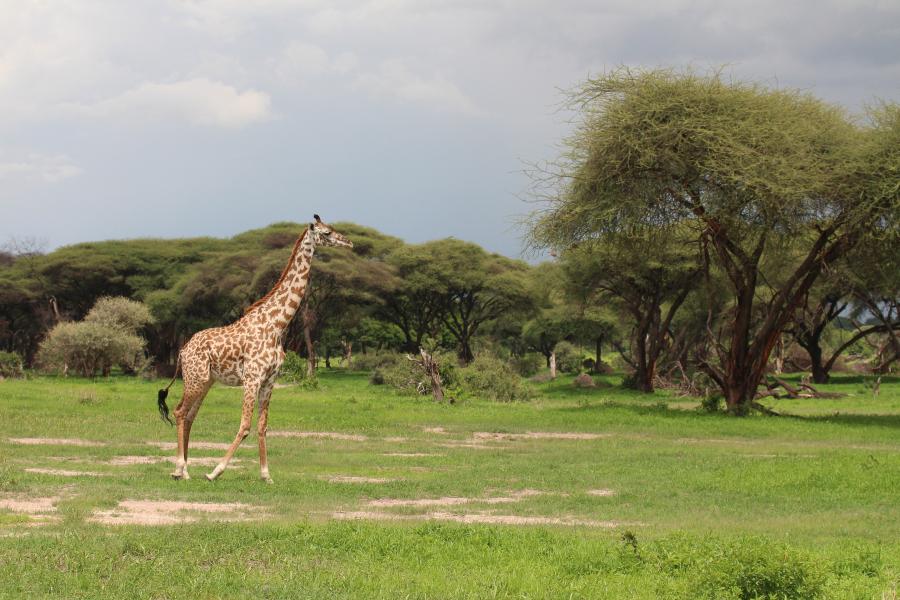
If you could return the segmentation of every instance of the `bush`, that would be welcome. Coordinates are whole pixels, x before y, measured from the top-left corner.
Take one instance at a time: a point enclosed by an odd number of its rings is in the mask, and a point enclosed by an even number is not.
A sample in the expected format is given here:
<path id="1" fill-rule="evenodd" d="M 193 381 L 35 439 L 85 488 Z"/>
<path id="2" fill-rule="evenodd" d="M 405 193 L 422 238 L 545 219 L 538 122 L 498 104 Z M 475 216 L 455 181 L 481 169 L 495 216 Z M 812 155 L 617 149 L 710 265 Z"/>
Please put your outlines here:
<path id="1" fill-rule="evenodd" d="M 23 377 L 24 373 L 23 368 L 23 361 L 20 355 L 14 352 L 8 352 L 0 351 L 0 379 L 7 378 L 18 378 Z"/>
<path id="2" fill-rule="evenodd" d="M 357 371 L 373 371 L 379 368 L 395 363 L 402 355 L 392 352 L 369 352 L 365 354 L 357 354 L 353 356 L 352 366 L 352 370 Z"/>
<path id="3" fill-rule="evenodd" d="M 144 363 L 144 340 L 136 335 L 117 327 L 94 321 L 85 321 L 77 323 L 64 322 L 55 326 L 41 342 L 37 356 L 38 365 L 45 370 L 67 373 L 70 368 L 83 377 L 93 377 L 99 374 L 107 375 L 113 365 L 120 365 L 127 369 L 135 370 Z"/>
<path id="4" fill-rule="evenodd" d="M 561 341 L 555 346 L 557 370 L 564 373 L 576 374 L 580 372 L 583 358 L 582 353 L 576 346 L 569 342 L 565 341 Z"/>
<path id="5" fill-rule="evenodd" d="M 527 353 L 518 357 L 512 357 L 510 360 L 510 365 L 517 374 L 523 377 L 530 377 L 536 374 L 545 365 L 545 360 L 541 355 L 533 353 Z"/>
<path id="6" fill-rule="evenodd" d="M 305 389 L 318 389 L 318 380 L 315 373 L 311 376 L 307 376 L 307 360 L 295 352 L 288 350 L 285 354 L 285 359 L 280 369 L 279 374 L 282 379 L 289 383 L 297 385 Z"/>
<path id="7" fill-rule="evenodd" d="M 92 322 L 104 324 L 130 332 L 135 333 L 145 326 L 154 322 L 153 317 L 148 307 L 143 303 L 131 300 L 125 297 L 101 297 L 95 303 L 84 319 L 85 322 Z"/>
<path id="8" fill-rule="evenodd" d="M 469 366 L 456 370 L 457 386 L 464 394 L 504 402 L 522 401 L 529 400 L 531 396 L 531 390 L 524 386 L 521 378 L 508 363 L 490 355 L 479 355 Z"/>
<path id="9" fill-rule="evenodd" d="M 402 393 L 416 395 L 430 395 L 432 392 L 430 379 L 419 365 L 413 360 L 409 360 L 406 354 L 393 354 L 389 362 L 376 368 L 370 377 L 370 383 L 377 385 L 383 384 L 388 385 Z M 436 351 L 431 354 L 438 365 L 440 376 L 445 393 L 449 393 L 456 383 L 457 360 L 455 354 L 443 351 Z"/>
<path id="10" fill-rule="evenodd" d="M 819 597 L 823 591 L 825 580 L 824 572 L 814 561 L 801 552 L 781 543 L 757 537 L 744 536 L 733 540 L 724 540 L 677 534 L 643 546 L 636 540 L 623 545 L 620 553 L 627 568 L 640 569 L 648 567 L 679 579 L 686 579 L 687 587 L 685 595 L 692 598 L 749 600 L 754 599 L 803 599 Z"/>

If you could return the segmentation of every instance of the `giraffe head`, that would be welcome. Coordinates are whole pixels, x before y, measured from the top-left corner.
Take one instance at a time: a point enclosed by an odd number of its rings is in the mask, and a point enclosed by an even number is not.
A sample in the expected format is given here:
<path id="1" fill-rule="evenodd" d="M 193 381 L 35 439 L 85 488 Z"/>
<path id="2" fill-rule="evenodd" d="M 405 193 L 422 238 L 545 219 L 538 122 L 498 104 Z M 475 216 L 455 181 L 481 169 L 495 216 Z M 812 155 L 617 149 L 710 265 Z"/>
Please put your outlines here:
<path id="1" fill-rule="evenodd" d="M 309 232 L 313 236 L 313 240 L 316 245 L 344 247 L 353 248 L 353 243 L 348 238 L 336 231 L 329 225 L 323 222 L 317 214 L 314 217 L 316 222 L 310 223 Z"/>

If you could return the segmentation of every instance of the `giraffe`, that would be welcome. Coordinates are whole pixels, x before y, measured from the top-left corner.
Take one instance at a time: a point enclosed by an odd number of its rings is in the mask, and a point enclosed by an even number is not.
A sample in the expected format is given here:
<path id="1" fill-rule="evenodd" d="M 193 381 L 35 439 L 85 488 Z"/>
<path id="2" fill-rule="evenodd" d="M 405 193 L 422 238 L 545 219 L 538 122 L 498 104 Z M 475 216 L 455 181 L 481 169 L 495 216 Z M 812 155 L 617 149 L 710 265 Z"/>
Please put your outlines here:
<path id="1" fill-rule="evenodd" d="M 243 402 L 240 424 L 236 437 L 217 466 L 205 477 L 213 482 L 226 468 L 234 453 L 249 433 L 254 404 L 259 401 L 257 426 L 261 480 L 272 484 L 267 462 L 266 437 L 269 402 L 276 378 L 285 356 L 282 344 L 284 334 L 305 295 L 310 277 L 310 265 L 317 245 L 353 248 L 352 242 L 314 215 L 315 220 L 297 239 L 289 260 L 275 286 L 264 296 L 248 308 L 242 318 L 227 326 L 207 329 L 194 334 L 179 352 L 175 375 L 170 383 L 158 392 L 158 404 L 161 417 L 172 425 L 165 399 L 169 389 L 177 377 L 180 366 L 184 386 L 183 395 L 174 412 L 177 429 L 177 451 L 175 471 L 171 474 L 174 479 L 188 479 L 187 462 L 191 428 L 204 398 L 215 380 L 230 386 L 243 386 Z"/>

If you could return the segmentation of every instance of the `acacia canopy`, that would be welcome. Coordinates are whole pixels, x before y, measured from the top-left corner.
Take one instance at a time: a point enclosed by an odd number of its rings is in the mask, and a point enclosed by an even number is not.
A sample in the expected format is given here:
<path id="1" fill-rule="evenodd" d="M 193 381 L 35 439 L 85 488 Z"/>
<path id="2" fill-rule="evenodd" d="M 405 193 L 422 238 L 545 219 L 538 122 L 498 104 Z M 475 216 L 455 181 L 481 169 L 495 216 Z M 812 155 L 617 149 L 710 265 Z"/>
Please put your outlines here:
<path id="1" fill-rule="evenodd" d="M 545 212 L 537 214 L 531 236 L 536 245 L 565 249 L 585 240 L 648 229 L 661 236 L 690 235 L 703 244 L 705 253 L 726 276 L 733 296 L 726 339 L 714 340 L 713 352 L 700 363 L 722 389 L 730 409 L 741 413 L 752 402 L 772 348 L 789 318 L 822 269 L 850 250 L 864 233 L 894 234 L 897 228 L 900 118 L 897 105 L 884 105 L 873 111 L 866 123 L 857 123 L 842 110 L 801 91 L 774 89 L 728 80 L 719 73 L 706 75 L 668 70 L 638 71 L 622 69 L 588 81 L 572 93 L 571 104 L 583 117 L 568 145 L 568 151 L 537 190 L 550 204 Z M 780 283 L 760 289 L 767 276 L 762 270 L 766 250 L 783 244 L 786 238 L 804 242 L 799 259 Z"/>

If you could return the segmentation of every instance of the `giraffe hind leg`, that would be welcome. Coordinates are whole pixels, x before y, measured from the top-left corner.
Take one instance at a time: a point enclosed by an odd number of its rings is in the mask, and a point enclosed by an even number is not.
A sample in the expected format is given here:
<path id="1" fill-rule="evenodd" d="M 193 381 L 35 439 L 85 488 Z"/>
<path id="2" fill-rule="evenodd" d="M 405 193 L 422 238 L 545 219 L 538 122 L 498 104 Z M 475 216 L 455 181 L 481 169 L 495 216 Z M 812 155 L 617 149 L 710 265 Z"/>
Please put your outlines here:
<path id="1" fill-rule="evenodd" d="M 184 390 L 182 399 L 174 411 L 177 429 L 177 452 L 175 460 L 175 469 L 171 475 L 174 479 L 190 479 L 187 469 L 188 448 L 191 426 L 198 409 L 211 384 L 209 377 L 197 377 L 203 375 L 202 370 L 184 369 Z"/>

